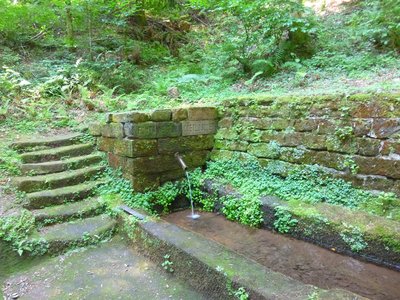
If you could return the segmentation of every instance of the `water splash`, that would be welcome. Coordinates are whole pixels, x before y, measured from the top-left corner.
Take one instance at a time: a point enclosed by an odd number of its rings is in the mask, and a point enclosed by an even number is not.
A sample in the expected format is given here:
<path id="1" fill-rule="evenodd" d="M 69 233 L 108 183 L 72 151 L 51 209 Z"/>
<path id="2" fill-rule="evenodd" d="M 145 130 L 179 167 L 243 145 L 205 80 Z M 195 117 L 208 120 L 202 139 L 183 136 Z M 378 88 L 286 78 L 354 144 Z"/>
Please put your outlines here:
<path id="1" fill-rule="evenodd" d="M 192 192 L 190 180 L 189 173 L 185 170 L 186 177 L 188 182 L 189 192 L 190 201 L 191 207 L 191 215 L 187 216 L 193 219 L 197 219 L 201 217 L 200 216 L 199 214 L 195 214 L 194 207 L 193 199 L 192 196 Z"/>

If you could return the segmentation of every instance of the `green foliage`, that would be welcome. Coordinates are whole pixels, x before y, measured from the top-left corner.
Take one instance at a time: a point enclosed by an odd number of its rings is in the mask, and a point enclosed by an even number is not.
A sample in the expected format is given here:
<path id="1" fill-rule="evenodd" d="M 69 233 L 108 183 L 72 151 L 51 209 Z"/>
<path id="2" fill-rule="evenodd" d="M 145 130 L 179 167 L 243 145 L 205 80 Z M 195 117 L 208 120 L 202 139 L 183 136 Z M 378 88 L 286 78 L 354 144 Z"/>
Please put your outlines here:
<path id="1" fill-rule="evenodd" d="M 117 194 L 121 197 L 122 200 L 127 201 L 132 201 L 134 197 L 134 192 L 129 181 L 123 178 L 121 170 L 114 170 L 109 167 L 107 167 L 105 171 L 99 177 L 99 179 L 104 179 L 105 183 L 99 186 L 97 190 L 100 195 L 104 195 Z"/>
<path id="2" fill-rule="evenodd" d="M 351 250 L 355 252 L 359 252 L 366 248 L 368 245 L 364 240 L 363 234 L 362 233 L 359 228 L 352 226 L 353 225 L 344 224 L 345 229 L 340 233 L 340 235 L 344 242 L 349 246 Z"/>
<path id="3" fill-rule="evenodd" d="M 336 137 L 340 140 L 343 141 L 349 138 L 353 135 L 353 127 L 349 126 L 343 126 L 345 127 L 340 127 L 336 128 L 335 133 Z"/>
<path id="4" fill-rule="evenodd" d="M 221 201 L 223 206 L 222 211 L 228 220 L 237 221 L 240 223 L 254 227 L 257 227 L 261 225 L 263 221 L 263 214 L 261 210 L 261 202 L 257 196 L 247 194 L 240 198 L 229 196 L 222 197 Z"/>
<path id="5" fill-rule="evenodd" d="M 138 219 L 133 216 L 127 216 L 124 220 L 123 224 L 124 224 L 122 229 L 123 231 L 131 240 L 135 240 L 136 230 L 138 222 Z"/>
<path id="6" fill-rule="evenodd" d="M 284 207 L 279 206 L 275 208 L 275 218 L 276 218 L 273 224 L 275 229 L 279 232 L 282 233 L 288 233 L 290 232 L 292 228 L 296 226 L 298 222 L 298 220 L 293 218 L 291 214 L 288 210 L 288 209 Z"/>
<path id="7" fill-rule="evenodd" d="M 167 255 L 164 255 L 164 260 L 161 265 L 163 268 L 165 270 L 171 273 L 175 272 L 174 271 L 173 267 L 173 263 L 170 259 L 170 255 L 169 254 L 165 254 Z"/>
<path id="8" fill-rule="evenodd" d="M 21 255 L 26 252 L 32 255 L 42 255 L 46 253 L 48 249 L 48 245 L 46 241 L 42 239 L 35 239 L 30 236 L 33 232 L 35 228 L 35 220 L 31 212 L 24 210 L 23 209 L 20 215 L 14 216 L 4 217 L 0 218 L 0 239 L 10 243 L 15 251 L 17 251 L 19 255 Z"/>
<path id="9" fill-rule="evenodd" d="M 376 48 L 385 48 L 394 49 L 400 52 L 400 8 L 397 0 L 368 0 L 362 2 L 360 6 L 363 8 L 353 17 L 353 23 L 361 27 L 362 25 L 362 36 L 368 41 L 373 43 Z"/>
<path id="10" fill-rule="evenodd" d="M 6 145 L 2 144 L 0 144 L 0 151 L 2 154 L 0 158 L 0 176 L 19 175 L 20 173 L 19 165 L 21 163 L 19 154 L 15 151 L 11 149 Z"/>
<path id="11" fill-rule="evenodd" d="M 312 52 L 313 36 L 316 32 L 315 21 L 312 15 L 311 11 L 307 10 L 299 1 L 283 1 L 275 0 L 263 1 L 255 0 L 246 2 L 237 0 L 233 1 L 193 1 L 200 5 L 211 8 L 215 11 L 224 13 L 225 25 L 228 29 L 225 34 L 224 38 L 225 42 L 222 46 L 223 50 L 229 53 L 231 59 L 237 60 L 241 65 L 246 73 L 250 72 L 253 74 L 260 72 L 266 75 L 270 75 L 277 71 L 278 67 L 284 62 L 290 58 L 297 55 L 302 56 L 309 56 Z"/>
<path id="12" fill-rule="evenodd" d="M 241 287 L 240 286 L 237 290 L 233 291 L 233 296 L 237 299 L 242 300 L 246 300 L 250 299 L 249 296 L 250 295 L 246 292 L 245 288 Z"/>
<path id="13" fill-rule="evenodd" d="M 228 160 L 221 160 L 208 163 L 208 167 L 204 175 L 205 178 L 213 179 L 223 184 L 229 184 L 233 186 L 243 195 L 275 195 L 284 200 L 299 201 L 310 203 L 326 202 L 330 204 L 339 205 L 355 209 L 361 209 L 378 214 L 383 214 L 391 219 L 397 214 L 390 214 L 387 210 L 383 211 L 378 207 L 385 207 L 390 210 L 396 202 L 394 195 L 387 195 L 383 194 L 379 197 L 366 191 L 352 187 L 350 183 L 340 179 L 333 178 L 321 168 L 317 166 L 311 166 L 299 167 L 291 170 L 286 178 L 274 175 L 276 167 L 273 165 L 262 168 L 256 160 L 253 161 L 249 160 L 245 162 L 238 159 L 232 159 Z"/>
<path id="14" fill-rule="evenodd" d="M 179 188 L 174 184 L 170 182 L 168 182 L 162 186 L 153 193 L 153 198 L 154 200 L 153 205 L 162 207 L 163 213 L 165 213 L 169 212 L 169 209 L 173 201 L 175 200 L 179 193 Z"/>
<path id="15" fill-rule="evenodd" d="M 347 155 L 341 162 L 340 164 L 340 168 L 343 170 L 348 170 L 353 174 L 357 174 L 359 168 L 355 161 L 354 160 L 352 156 Z"/>
<path id="16" fill-rule="evenodd" d="M 400 221 L 400 202 L 397 196 L 393 193 L 382 193 L 373 198 L 372 197 L 363 203 L 361 206 L 363 209 L 377 215 L 384 216 L 390 219 L 394 219 L 395 220 Z"/>

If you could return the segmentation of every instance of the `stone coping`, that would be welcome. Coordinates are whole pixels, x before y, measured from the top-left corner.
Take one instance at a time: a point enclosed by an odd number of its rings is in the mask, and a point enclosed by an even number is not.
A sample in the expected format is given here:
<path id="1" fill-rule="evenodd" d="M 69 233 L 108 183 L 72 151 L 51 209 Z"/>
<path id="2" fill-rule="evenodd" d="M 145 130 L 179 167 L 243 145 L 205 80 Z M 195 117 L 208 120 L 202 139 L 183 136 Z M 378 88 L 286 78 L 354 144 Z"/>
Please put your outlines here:
<path id="1" fill-rule="evenodd" d="M 304 284 L 287 276 L 273 271 L 255 262 L 197 234 L 183 229 L 175 225 L 159 220 L 148 219 L 144 221 L 138 221 L 134 233 L 128 232 L 134 241 L 134 245 L 140 249 L 146 255 L 161 265 L 167 258 L 172 264 L 173 276 L 180 277 L 184 279 L 196 289 L 213 299 L 236 299 L 232 293 L 232 291 L 242 287 L 249 293 L 250 299 L 308 299 L 312 295 L 318 295 L 318 299 L 366 299 L 350 292 L 338 289 L 328 290 L 320 289 L 311 285 Z M 129 216 L 122 216 L 121 221 L 125 224 L 129 222 Z"/>

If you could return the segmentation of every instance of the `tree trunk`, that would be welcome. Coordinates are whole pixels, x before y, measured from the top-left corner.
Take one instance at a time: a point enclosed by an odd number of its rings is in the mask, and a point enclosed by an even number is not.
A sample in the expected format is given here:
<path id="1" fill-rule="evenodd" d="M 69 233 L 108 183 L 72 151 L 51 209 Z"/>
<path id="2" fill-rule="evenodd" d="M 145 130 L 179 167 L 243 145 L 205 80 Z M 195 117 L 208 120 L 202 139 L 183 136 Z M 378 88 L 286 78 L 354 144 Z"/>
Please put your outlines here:
<path id="1" fill-rule="evenodd" d="M 72 4 L 71 0 L 67 0 L 65 1 L 66 7 L 65 6 L 66 20 L 66 41 L 67 47 L 68 47 L 72 50 L 75 45 L 75 38 L 73 26 L 73 22 L 72 9 L 71 11 Z"/>

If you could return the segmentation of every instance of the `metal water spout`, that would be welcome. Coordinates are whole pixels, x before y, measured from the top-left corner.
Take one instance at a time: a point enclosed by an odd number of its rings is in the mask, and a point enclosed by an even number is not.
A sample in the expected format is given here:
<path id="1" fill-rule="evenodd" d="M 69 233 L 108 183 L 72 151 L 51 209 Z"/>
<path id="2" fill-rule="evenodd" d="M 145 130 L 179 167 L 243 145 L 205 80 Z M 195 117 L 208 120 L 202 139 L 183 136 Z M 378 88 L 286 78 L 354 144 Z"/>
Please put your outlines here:
<path id="1" fill-rule="evenodd" d="M 175 156 L 183 170 L 186 172 L 187 168 L 188 168 L 187 166 L 180 155 L 178 154 L 180 153 L 175 153 Z"/>
<path id="2" fill-rule="evenodd" d="M 192 195 L 192 193 L 190 181 L 189 174 L 187 171 L 188 168 L 186 164 L 182 158 L 179 154 L 180 153 L 175 153 L 175 156 L 186 175 L 187 181 L 188 181 L 189 193 L 191 208 L 191 215 L 187 216 L 193 219 L 197 219 L 201 217 L 200 216 L 199 214 L 195 214 L 194 209 L 194 205 Z"/>

